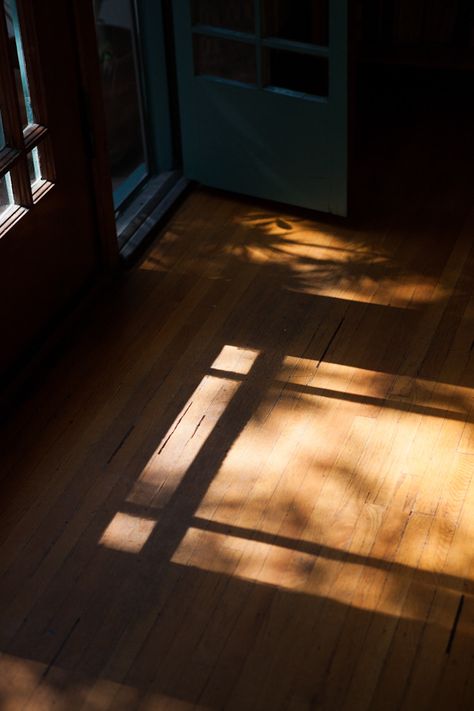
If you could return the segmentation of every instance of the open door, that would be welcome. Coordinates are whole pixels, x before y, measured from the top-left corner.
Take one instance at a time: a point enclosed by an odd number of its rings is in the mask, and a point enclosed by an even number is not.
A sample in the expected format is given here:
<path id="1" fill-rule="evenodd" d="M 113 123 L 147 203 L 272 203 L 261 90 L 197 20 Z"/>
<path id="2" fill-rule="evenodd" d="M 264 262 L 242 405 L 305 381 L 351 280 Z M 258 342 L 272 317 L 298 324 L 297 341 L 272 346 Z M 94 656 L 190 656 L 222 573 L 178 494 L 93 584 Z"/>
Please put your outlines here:
<path id="1" fill-rule="evenodd" d="M 84 139 L 82 106 L 73 9 L 75 4 L 58 0 L 0 0 L 0 279 L 2 294 L 0 313 L 2 344 L 0 355 L 0 382 L 8 383 L 13 371 L 20 367 L 23 358 L 29 359 L 32 351 L 99 270 L 100 258 L 88 153 L 90 149 Z"/>
<path id="2" fill-rule="evenodd" d="M 173 3 L 184 169 L 185 175 L 206 185 L 345 216 L 347 209 L 347 157 L 348 57 L 347 44 L 348 0 L 263 0 L 177 0 Z"/>

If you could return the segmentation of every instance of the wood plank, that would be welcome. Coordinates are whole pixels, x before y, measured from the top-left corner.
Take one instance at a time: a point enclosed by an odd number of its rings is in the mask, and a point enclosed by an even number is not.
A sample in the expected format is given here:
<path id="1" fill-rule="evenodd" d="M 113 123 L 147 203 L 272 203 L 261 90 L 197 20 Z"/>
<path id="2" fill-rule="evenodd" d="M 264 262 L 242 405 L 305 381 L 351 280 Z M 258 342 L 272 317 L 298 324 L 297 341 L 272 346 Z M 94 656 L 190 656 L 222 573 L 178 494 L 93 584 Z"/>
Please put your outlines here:
<path id="1" fill-rule="evenodd" d="M 97 309 L 89 327 L 79 334 L 6 430 L 0 550 L 0 692 L 11 707 L 123 709 L 186 708 L 433 708 L 454 698 L 462 709 L 471 694 L 473 572 L 469 544 L 473 534 L 474 460 L 472 452 L 474 361 L 472 353 L 472 221 L 465 176 L 448 172 L 443 190 L 441 164 L 424 180 L 422 166 L 403 182 L 388 174 L 389 190 L 358 228 L 198 189 L 188 198 L 142 261 Z M 421 138 L 410 137 L 403 156 L 391 156 L 398 171 Z M 428 162 L 431 148 L 422 142 L 420 150 Z"/>

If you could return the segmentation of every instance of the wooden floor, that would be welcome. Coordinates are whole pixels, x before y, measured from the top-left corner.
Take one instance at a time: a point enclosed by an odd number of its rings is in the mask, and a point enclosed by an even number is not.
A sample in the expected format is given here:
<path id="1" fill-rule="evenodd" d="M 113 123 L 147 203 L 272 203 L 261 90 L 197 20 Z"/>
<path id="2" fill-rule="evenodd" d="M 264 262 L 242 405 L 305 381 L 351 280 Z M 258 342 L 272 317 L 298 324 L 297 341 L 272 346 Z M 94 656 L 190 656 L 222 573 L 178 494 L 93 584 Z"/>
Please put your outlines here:
<path id="1" fill-rule="evenodd" d="M 333 709 L 474 709 L 474 348 L 474 277 L 472 164 L 468 155 L 455 154 L 456 170 L 446 170 L 454 148 L 436 147 L 407 125 L 403 151 L 378 148 L 360 187 L 365 200 L 355 221 L 314 220 L 277 208 L 197 189 L 186 201 L 142 261 L 100 304 L 5 430 L 3 438 L 0 537 L 0 710 L 24 709 L 236 709 Z M 405 170 L 415 145 L 421 158 Z"/>

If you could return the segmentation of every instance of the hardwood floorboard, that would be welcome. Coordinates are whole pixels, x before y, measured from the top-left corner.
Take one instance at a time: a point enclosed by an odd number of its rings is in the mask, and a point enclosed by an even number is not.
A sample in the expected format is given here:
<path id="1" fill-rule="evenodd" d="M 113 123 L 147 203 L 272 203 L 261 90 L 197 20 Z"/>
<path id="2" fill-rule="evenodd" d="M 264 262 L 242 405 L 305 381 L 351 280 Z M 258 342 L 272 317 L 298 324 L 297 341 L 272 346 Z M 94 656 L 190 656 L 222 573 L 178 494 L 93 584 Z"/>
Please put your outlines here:
<path id="1" fill-rule="evenodd" d="M 315 216 L 196 188 L 140 261 L 97 305 L 87 324 L 72 337 L 2 433 L 0 553 L 0 709 L 152 710 L 157 709 L 351 709 L 471 709 L 474 703 L 473 578 L 474 494 L 474 336 L 472 175 L 469 162 L 441 145 L 437 154 L 420 126 L 405 134 L 403 147 L 382 143 L 361 179 L 362 211 L 353 223 Z"/>

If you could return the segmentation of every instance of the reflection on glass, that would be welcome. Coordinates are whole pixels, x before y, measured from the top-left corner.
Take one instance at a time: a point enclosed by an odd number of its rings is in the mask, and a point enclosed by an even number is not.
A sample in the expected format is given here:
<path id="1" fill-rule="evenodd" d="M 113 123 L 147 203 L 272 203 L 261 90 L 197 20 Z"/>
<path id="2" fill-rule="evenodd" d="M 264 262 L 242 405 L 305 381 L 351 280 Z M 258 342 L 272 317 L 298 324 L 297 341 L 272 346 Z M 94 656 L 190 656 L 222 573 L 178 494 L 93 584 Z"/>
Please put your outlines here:
<path id="1" fill-rule="evenodd" d="M 192 5 L 192 16 L 194 24 L 202 24 L 219 27 L 224 27 L 233 30 L 252 33 L 255 29 L 254 0 L 227 0 L 225 3 L 221 0 L 193 0 Z"/>
<path id="2" fill-rule="evenodd" d="M 0 150 L 6 145 L 3 127 L 3 125 L 1 113 L 0 114 Z"/>
<path id="3" fill-rule="evenodd" d="M 8 174 L 0 179 L 0 217 L 13 203 L 12 193 L 11 182 L 9 174 Z"/>
<path id="4" fill-rule="evenodd" d="M 279 0 L 263 0 L 264 35 L 289 40 L 326 46 L 328 45 L 329 24 L 328 19 L 328 0 Z"/>
<path id="5" fill-rule="evenodd" d="M 30 94 L 25 57 L 24 54 L 17 8 L 16 0 L 4 0 L 4 6 L 6 14 L 12 61 L 15 73 L 22 125 L 23 129 L 29 124 L 34 123 L 34 114 Z"/>
<path id="6" fill-rule="evenodd" d="M 142 97 L 139 79 L 139 59 L 137 45 L 137 32 L 134 11 L 134 4 L 132 0 L 95 0 L 96 23 L 104 102 L 108 136 L 109 156 L 113 186 L 115 207 L 119 207 L 141 183 L 148 173 L 145 137 L 142 114 Z"/>
<path id="7" fill-rule="evenodd" d="M 40 161 L 40 157 L 38 148 L 34 148 L 27 156 L 28 167 L 30 180 L 32 186 L 39 180 L 43 177 L 41 171 Z"/>
<path id="8" fill-rule="evenodd" d="M 329 79 L 327 59 L 312 55 L 307 55 L 296 52 L 271 49 L 264 49 L 264 62 L 263 62 L 265 77 L 264 85 L 288 90 L 300 93 L 325 97 L 328 96 L 328 87 Z"/>
<path id="9" fill-rule="evenodd" d="M 231 41 L 224 39 L 199 35 L 194 35 L 194 58 L 195 74 L 220 77 L 231 80 L 255 85 L 257 80 L 256 57 L 254 45 Z"/>

